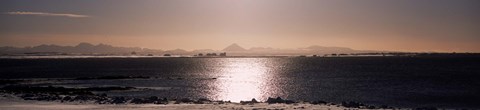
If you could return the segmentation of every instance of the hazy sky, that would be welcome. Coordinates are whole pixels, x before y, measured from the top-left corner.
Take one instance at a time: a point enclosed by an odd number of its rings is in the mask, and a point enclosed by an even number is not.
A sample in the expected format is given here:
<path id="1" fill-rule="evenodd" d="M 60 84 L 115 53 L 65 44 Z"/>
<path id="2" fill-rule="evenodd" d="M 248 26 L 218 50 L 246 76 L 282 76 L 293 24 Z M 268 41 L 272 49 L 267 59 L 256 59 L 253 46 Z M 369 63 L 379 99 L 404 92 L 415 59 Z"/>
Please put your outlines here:
<path id="1" fill-rule="evenodd" d="M 221 49 L 233 43 L 246 47 L 298 48 L 313 45 L 349 47 L 356 49 L 380 50 L 415 51 L 457 51 L 480 52 L 480 0 L 0 0 L 0 46 L 32 46 L 43 44 L 75 45 L 81 42 L 104 43 L 119 46 L 134 46 L 159 49 L 173 49 L 180 48 L 189 50 L 196 49 Z"/>

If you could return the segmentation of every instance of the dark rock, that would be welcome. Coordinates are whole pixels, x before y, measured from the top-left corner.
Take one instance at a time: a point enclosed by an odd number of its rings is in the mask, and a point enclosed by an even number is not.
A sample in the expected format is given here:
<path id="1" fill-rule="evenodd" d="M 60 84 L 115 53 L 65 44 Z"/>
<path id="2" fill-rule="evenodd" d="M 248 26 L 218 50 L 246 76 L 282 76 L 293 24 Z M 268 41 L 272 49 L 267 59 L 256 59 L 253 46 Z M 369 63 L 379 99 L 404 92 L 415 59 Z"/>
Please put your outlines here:
<path id="1" fill-rule="evenodd" d="M 267 101 L 266 102 L 270 104 L 273 103 L 275 103 L 275 99 L 274 98 L 268 97 Z"/>
<path id="2" fill-rule="evenodd" d="M 310 102 L 310 103 L 315 105 L 317 104 L 324 105 L 328 103 L 326 101 L 318 100 L 316 101 Z"/>
<path id="3" fill-rule="evenodd" d="M 419 108 L 414 109 L 416 110 L 437 110 L 437 108 L 433 107 L 421 107 Z"/>
<path id="4" fill-rule="evenodd" d="M 168 101 L 166 102 L 170 101 L 166 98 L 162 98 L 164 99 L 161 99 L 161 101 Z"/>
<path id="5" fill-rule="evenodd" d="M 198 100 L 193 103 L 198 104 L 202 104 L 209 103 L 212 101 L 205 98 L 199 98 Z"/>
<path id="6" fill-rule="evenodd" d="M 168 100 L 159 100 L 155 102 L 153 103 L 155 104 L 168 104 Z"/>
<path id="7" fill-rule="evenodd" d="M 241 101 L 239 102 L 243 105 L 249 104 L 252 105 L 256 103 L 258 103 L 258 101 L 254 98 L 250 101 Z"/>
<path id="8" fill-rule="evenodd" d="M 349 108 L 358 108 L 362 105 L 364 104 L 362 104 L 357 102 L 353 102 L 352 101 L 348 102 L 342 102 L 342 106 Z"/>
<path id="9" fill-rule="evenodd" d="M 156 101 L 160 99 L 156 96 L 152 96 L 147 99 L 149 100 Z"/>
<path id="10" fill-rule="evenodd" d="M 376 107 L 374 106 L 370 106 L 368 105 L 364 108 L 369 109 L 376 109 Z"/>
<path id="11" fill-rule="evenodd" d="M 92 92 L 88 91 L 73 91 L 66 94 L 75 95 L 94 95 Z"/>
<path id="12" fill-rule="evenodd" d="M 212 101 L 205 98 L 199 98 L 198 101 L 210 102 Z"/>
<path id="13" fill-rule="evenodd" d="M 46 101 L 53 101 L 61 99 L 59 96 L 44 94 L 39 94 L 33 97 L 25 98 L 27 100 L 31 100 Z"/>
<path id="14" fill-rule="evenodd" d="M 71 101 L 73 99 L 69 96 L 64 97 L 62 100 L 65 101 Z"/>
<path id="15" fill-rule="evenodd" d="M 258 101 L 254 98 L 252 98 L 251 102 L 254 103 L 258 103 Z"/>
<path id="16" fill-rule="evenodd" d="M 282 98 L 278 97 L 276 99 L 277 103 L 284 103 L 285 102 Z"/>
<path id="17" fill-rule="evenodd" d="M 145 99 L 139 98 L 133 98 L 130 102 L 130 103 L 139 104 L 148 104 L 160 102 L 162 101 L 157 98 L 159 97 L 153 96 L 152 97 L 146 98 Z"/>
<path id="18" fill-rule="evenodd" d="M 109 100 L 108 97 L 96 97 L 95 100 L 96 100 L 95 103 L 100 104 L 107 104 Z"/>
<path id="19" fill-rule="evenodd" d="M 292 104 L 297 102 L 290 100 L 289 100 L 287 100 L 283 101 L 287 104 Z"/>
<path id="20" fill-rule="evenodd" d="M 113 98 L 113 100 L 109 103 L 116 104 L 122 104 L 126 103 L 127 100 L 123 97 L 117 97 Z"/>
<path id="21" fill-rule="evenodd" d="M 177 99 L 175 103 L 176 104 L 183 103 L 187 103 L 194 102 L 194 101 L 188 98 L 183 98 L 181 99 Z"/>
<path id="22" fill-rule="evenodd" d="M 98 96 L 102 97 L 107 97 L 107 94 L 103 93 Z"/>
<path id="23" fill-rule="evenodd" d="M 270 104 L 277 103 L 285 103 L 285 99 L 284 101 L 283 99 L 279 97 L 275 98 L 271 98 L 269 97 L 266 102 Z"/>
<path id="24" fill-rule="evenodd" d="M 135 98 L 131 100 L 130 103 L 139 104 L 144 104 L 145 101 L 143 99 L 139 98 Z"/>
<path id="25" fill-rule="evenodd" d="M 78 101 L 85 101 L 93 99 L 89 96 L 85 95 L 78 95 L 80 96 L 76 96 L 73 100 Z"/>
<path id="26" fill-rule="evenodd" d="M 205 104 L 205 102 L 201 101 L 197 101 L 199 100 L 192 102 L 195 104 Z"/>

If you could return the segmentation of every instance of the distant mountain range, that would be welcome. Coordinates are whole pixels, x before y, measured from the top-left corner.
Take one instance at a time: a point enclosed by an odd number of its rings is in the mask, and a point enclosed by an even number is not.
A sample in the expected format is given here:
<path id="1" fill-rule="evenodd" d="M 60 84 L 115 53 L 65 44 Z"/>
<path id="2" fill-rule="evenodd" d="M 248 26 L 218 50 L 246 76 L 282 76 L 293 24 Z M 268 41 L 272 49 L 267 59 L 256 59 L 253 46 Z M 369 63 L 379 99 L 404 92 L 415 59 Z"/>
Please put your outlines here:
<path id="1" fill-rule="evenodd" d="M 134 55 L 148 55 L 146 54 L 157 55 L 169 54 L 176 55 L 194 55 L 200 53 L 214 53 L 227 52 L 228 55 L 239 56 L 254 56 L 277 55 L 319 55 L 337 53 L 357 53 L 376 52 L 380 52 L 382 51 L 377 51 L 355 50 L 350 48 L 342 47 L 329 47 L 319 46 L 315 45 L 304 48 L 292 49 L 282 49 L 259 47 L 255 47 L 248 49 L 246 49 L 235 43 L 227 47 L 222 50 L 217 50 L 207 49 L 188 51 L 182 49 L 168 50 L 150 49 L 146 48 L 134 47 L 118 47 L 105 44 L 99 44 L 95 45 L 88 43 L 81 43 L 75 46 L 44 45 L 39 45 L 39 46 L 19 48 L 20 47 L 0 47 L 0 54 L 5 55 L 32 54 L 56 54 L 68 55 L 72 54 L 77 55 L 128 55 L 136 54 Z"/>
<path id="2" fill-rule="evenodd" d="M 42 45 L 31 47 L 17 48 L 19 47 L 0 47 L 0 53 L 5 54 L 23 54 L 44 53 L 58 53 L 79 54 L 95 54 L 93 53 L 102 54 L 121 54 L 135 52 L 145 52 L 156 53 L 163 52 L 162 50 L 158 50 L 150 49 L 135 47 L 117 47 L 105 44 L 101 44 L 95 45 L 88 43 L 81 43 L 75 46 L 70 46 L 48 45 Z"/>
<path id="3" fill-rule="evenodd" d="M 239 55 L 244 55 L 248 56 L 255 55 L 318 55 L 331 54 L 338 53 L 336 54 L 343 53 L 347 54 L 354 53 L 360 53 L 379 52 L 383 52 L 385 51 L 380 51 L 360 50 L 355 50 L 350 48 L 342 47 L 328 47 L 315 45 L 304 48 L 290 49 L 282 49 L 267 47 L 253 47 L 249 49 L 245 49 L 240 46 L 237 44 L 233 44 L 222 50 L 230 54 Z"/>

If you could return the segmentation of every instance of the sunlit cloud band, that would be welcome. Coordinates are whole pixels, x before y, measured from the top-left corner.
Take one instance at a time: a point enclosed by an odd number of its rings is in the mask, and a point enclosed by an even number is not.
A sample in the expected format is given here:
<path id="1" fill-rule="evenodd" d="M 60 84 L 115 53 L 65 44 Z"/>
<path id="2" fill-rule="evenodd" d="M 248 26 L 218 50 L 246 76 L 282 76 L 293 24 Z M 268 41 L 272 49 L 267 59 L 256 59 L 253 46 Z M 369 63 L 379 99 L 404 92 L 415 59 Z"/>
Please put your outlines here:
<path id="1" fill-rule="evenodd" d="M 35 12 L 19 11 L 15 11 L 13 12 L 7 12 L 4 14 L 15 15 L 25 15 L 42 16 L 51 16 L 62 17 L 79 18 L 86 18 L 91 16 L 85 15 L 76 14 L 66 13 L 57 13 L 41 12 Z"/>

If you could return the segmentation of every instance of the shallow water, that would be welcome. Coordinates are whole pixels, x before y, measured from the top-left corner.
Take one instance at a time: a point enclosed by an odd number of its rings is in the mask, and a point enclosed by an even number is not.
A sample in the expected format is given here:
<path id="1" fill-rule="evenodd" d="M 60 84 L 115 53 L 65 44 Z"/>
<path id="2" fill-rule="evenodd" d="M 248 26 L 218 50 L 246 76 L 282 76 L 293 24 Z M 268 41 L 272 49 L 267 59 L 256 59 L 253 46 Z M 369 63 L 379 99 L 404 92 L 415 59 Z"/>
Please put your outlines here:
<path id="1" fill-rule="evenodd" d="M 114 76 L 144 76 L 150 78 L 77 80 L 62 80 L 43 84 L 48 85 L 74 87 L 119 86 L 129 86 L 149 89 L 136 91 L 115 91 L 107 92 L 108 95 L 118 96 L 139 97 L 155 96 L 171 98 L 206 98 L 214 100 L 230 100 L 236 102 L 243 100 L 249 100 L 253 98 L 263 101 L 269 97 L 280 97 L 295 100 L 304 100 L 308 101 L 321 100 L 331 102 L 352 101 L 375 105 L 388 105 L 398 107 L 416 107 L 429 106 L 453 108 L 479 108 L 480 95 L 480 58 L 443 58 L 437 57 L 433 58 L 397 57 L 365 57 L 325 58 L 300 58 L 296 57 L 276 58 L 270 58 L 67 58 L 45 59 L 0 59 L 0 78 L 4 79 L 43 78 L 68 78 Z"/>

